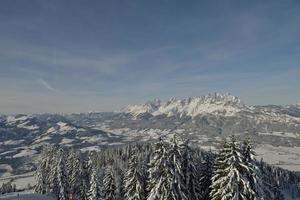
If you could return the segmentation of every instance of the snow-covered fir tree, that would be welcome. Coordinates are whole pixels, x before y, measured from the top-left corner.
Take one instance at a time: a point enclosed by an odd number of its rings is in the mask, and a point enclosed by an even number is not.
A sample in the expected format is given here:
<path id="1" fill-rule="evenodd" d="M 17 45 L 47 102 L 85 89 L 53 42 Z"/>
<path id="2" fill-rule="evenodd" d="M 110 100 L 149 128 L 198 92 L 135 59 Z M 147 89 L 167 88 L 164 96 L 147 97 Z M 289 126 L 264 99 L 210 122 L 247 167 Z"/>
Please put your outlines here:
<path id="1" fill-rule="evenodd" d="M 57 171 L 57 178 L 59 190 L 58 197 L 59 200 L 67 200 L 68 198 L 68 187 L 67 176 L 66 163 L 65 165 L 66 159 L 64 155 L 64 152 L 61 148 L 58 154 Z"/>
<path id="2" fill-rule="evenodd" d="M 211 191 L 210 196 L 212 200 L 233 200 L 231 199 L 247 200 L 247 194 L 255 192 L 251 188 L 248 180 L 244 175 L 244 171 L 249 171 L 248 167 L 244 165 L 243 155 L 241 154 L 240 145 L 234 136 L 231 136 L 229 140 L 224 145 L 222 149 L 217 157 L 215 166 L 214 167 L 214 174 L 212 180 Z"/>
<path id="3" fill-rule="evenodd" d="M 103 194 L 103 198 L 106 200 L 115 200 L 116 198 L 116 192 L 115 177 L 112 169 L 110 168 L 108 168 L 105 172 L 103 183 L 103 190 L 102 188 Z"/>
<path id="4" fill-rule="evenodd" d="M 88 198 L 86 199 L 91 200 L 96 200 L 101 199 L 101 193 L 99 185 L 100 180 L 99 179 L 97 171 L 95 168 L 92 168 L 91 172 L 92 172 L 90 180 L 90 188 L 88 192 Z"/>
<path id="5" fill-rule="evenodd" d="M 181 145 L 182 151 L 182 167 L 184 183 L 185 185 L 186 195 L 189 200 L 197 200 L 201 199 L 201 191 L 199 179 L 199 172 L 196 166 L 196 161 L 194 157 L 194 153 L 190 146 L 188 141 L 186 141 Z"/>
<path id="6" fill-rule="evenodd" d="M 177 141 L 176 136 L 174 136 L 168 153 L 169 163 L 169 167 L 171 171 L 172 182 L 171 183 L 171 190 L 168 199 L 181 200 L 183 200 L 188 199 L 187 194 L 187 189 L 185 183 L 185 176 L 182 167 L 183 166 L 182 161 L 182 153 Z M 191 194 L 193 193 L 192 191 Z"/>
<path id="7" fill-rule="evenodd" d="M 135 153 L 134 152 L 131 158 L 130 157 L 129 166 L 127 172 L 124 179 L 125 186 L 124 191 L 125 189 L 125 195 L 124 195 L 126 200 L 144 200 L 146 192 L 145 191 L 145 186 L 146 178 L 144 174 L 143 173 L 142 169 Z"/>
<path id="8" fill-rule="evenodd" d="M 172 200 L 176 200 L 180 199 L 184 200 L 187 199 L 183 172 L 182 167 L 182 159 L 181 150 L 177 142 L 175 136 L 171 144 L 164 143 L 163 141 L 159 141 L 156 145 L 155 155 L 154 155 L 153 159 L 150 164 L 149 175 L 149 193 L 148 200 L 168 199 Z"/>
<path id="9" fill-rule="evenodd" d="M 49 182 L 50 162 L 51 154 L 52 151 L 50 147 L 45 147 L 47 148 L 44 148 L 41 154 L 41 158 L 39 163 L 38 164 L 37 169 L 35 174 L 36 180 L 37 184 L 36 182 L 35 191 L 38 193 L 44 194 L 48 193 L 50 189 L 49 188 L 50 185 Z"/>
<path id="10" fill-rule="evenodd" d="M 75 197 L 79 199 L 85 199 L 86 197 L 86 191 L 84 186 L 85 184 L 84 179 L 85 181 L 85 172 L 83 166 L 83 162 L 82 162 L 77 152 L 71 151 L 71 152 L 68 157 L 67 164 L 69 180 L 69 188 L 70 192 L 72 192 Z"/>
<path id="11" fill-rule="evenodd" d="M 125 174 L 124 170 L 126 169 L 122 170 L 120 169 L 118 170 L 119 174 L 118 172 L 119 176 L 119 180 L 118 193 L 118 198 L 119 200 L 123 200 L 125 197 L 125 176 L 124 172 Z"/>
<path id="12" fill-rule="evenodd" d="M 57 199 L 65 199 L 69 192 L 73 192 L 76 199 L 87 200 L 87 194 L 92 194 L 93 189 L 96 184 L 101 188 L 101 197 L 98 199 L 114 199 L 123 200 L 124 196 L 122 191 L 129 193 L 129 191 L 140 191 L 140 187 L 132 189 L 123 189 L 126 185 L 124 182 L 134 182 L 134 178 L 123 182 L 122 172 L 126 172 L 126 175 L 135 173 L 131 163 L 135 163 L 135 158 L 138 162 L 140 167 L 138 168 L 142 175 L 147 177 L 147 189 L 144 194 L 147 200 L 186 199 L 197 199 L 190 194 L 199 189 L 194 185 L 198 182 L 200 189 L 200 200 L 207 200 L 209 191 L 213 199 L 224 199 L 224 200 L 236 198 L 250 200 L 255 199 L 260 200 L 259 189 L 259 183 L 262 178 L 264 194 L 264 200 L 279 200 L 283 199 L 283 194 L 289 194 L 293 197 L 300 198 L 300 176 L 293 172 L 269 165 L 263 162 L 256 162 L 253 156 L 254 152 L 251 144 L 247 141 L 240 144 L 234 137 L 224 143 L 224 146 L 215 160 L 215 154 L 201 150 L 198 147 L 192 148 L 186 143 L 178 145 L 176 141 L 170 142 L 159 141 L 154 145 L 150 143 L 129 144 L 124 146 L 107 148 L 88 156 L 84 153 L 75 152 L 61 149 L 56 146 L 44 150 L 36 172 L 37 182 L 36 190 L 40 193 L 45 193 L 57 197 Z M 0 192 L 12 191 L 10 185 L 4 185 Z M 93 167 L 97 172 L 98 179 L 93 178 Z M 148 173 L 145 173 L 146 167 L 144 166 L 149 166 Z M 256 172 L 257 163 L 260 170 Z M 196 173 L 193 173 L 194 167 L 196 167 Z M 134 158 L 130 158 L 133 154 L 135 151 Z M 105 175 L 105 184 L 102 180 Z M 92 159 L 81 159 L 88 157 Z M 196 175 L 197 180 L 193 181 Z"/>
<path id="13" fill-rule="evenodd" d="M 201 200 L 207 200 L 211 199 L 209 197 L 211 182 L 213 171 L 214 154 L 211 152 L 207 152 L 199 158 L 197 159 L 198 163 L 199 163 L 197 168 L 199 173 L 199 178 L 200 192 Z"/>
<path id="14" fill-rule="evenodd" d="M 168 158 L 167 145 L 160 139 L 155 145 L 153 158 L 150 160 L 149 169 L 149 179 L 148 188 L 149 194 L 147 199 L 150 200 L 158 200 L 167 199 L 168 195 L 170 191 L 170 184 L 172 180 L 172 177 L 170 177 L 168 162 Z"/>
<path id="15" fill-rule="evenodd" d="M 263 186 L 261 178 L 261 172 L 259 168 L 258 163 L 255 158 L 255 152 L 253 148 L 249 138 L 248 138 L 242 142 L 242 150 L 244 165 L 247 166 L 246 170 L 243 172 L 249 182 L 250 189 L 248 190 L 247 191 L 246 195 L 247 199 L 252 200 L 264 199 L 263 198 L 264 194 Z"/>

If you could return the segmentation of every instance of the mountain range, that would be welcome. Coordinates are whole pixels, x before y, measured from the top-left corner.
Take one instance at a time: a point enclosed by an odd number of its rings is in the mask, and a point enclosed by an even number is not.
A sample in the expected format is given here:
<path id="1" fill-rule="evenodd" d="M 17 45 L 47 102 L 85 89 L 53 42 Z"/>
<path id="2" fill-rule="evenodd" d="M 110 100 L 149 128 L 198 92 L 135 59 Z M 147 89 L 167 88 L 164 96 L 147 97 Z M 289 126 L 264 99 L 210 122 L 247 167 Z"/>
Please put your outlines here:
<path id="1" fill-rule="evenodd" d="M 112 145 L 120 145 L 130 142 L 154 140 L 160 137 L 171 138 L 175 134 L 205 149 L 217 150 L 223 139 L 229 135 L 234 134 L 241 138 L 250 137 L 255 144 L 258 155 L 269 163 L 300 172 L 300 105 L 269 105 L 261 106 L 246 105 L 237 97 L 227 94 L 213 93 L 204 96 L 192 97 L 180 100 L 174 98 L 164 102 L 157 99 L 138 105 L 130 105 L 117 112 L 96 112 L 59 115 L 60 114 L 0 115 L 0 176 L 8 176 L 32 171 L 35 167 L 34 162 L 45 145 L 58 145 L 68 148 L 72 148 L 86 152 L 93 150 L 97 151 Z"/>

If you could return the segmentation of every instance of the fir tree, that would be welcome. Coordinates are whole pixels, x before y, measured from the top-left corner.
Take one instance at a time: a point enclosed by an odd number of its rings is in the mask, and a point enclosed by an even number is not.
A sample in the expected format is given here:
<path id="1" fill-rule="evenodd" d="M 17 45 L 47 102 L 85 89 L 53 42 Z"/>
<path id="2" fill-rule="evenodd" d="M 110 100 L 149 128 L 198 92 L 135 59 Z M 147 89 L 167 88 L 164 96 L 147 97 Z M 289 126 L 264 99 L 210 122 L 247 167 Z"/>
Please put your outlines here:
<path id="1" fill-rule="evenodd" d="M 160 200 L 167 199 L 168 195 L 170 191 L 170 184 L 172 180 L 170 176 L 170 173 L 168 173 L 169 168 L 168 163 L 168 159 L 166 146 L 168 146 L 161 140 L 155 144 L 154 156 L 150 162 L 149 167 L 149 182 L 148 187 L 149 195 L 147 199 L 150 200 Z"/>
<path id="2" fill-rule="evenodd" d="M 214 156 L 211 152 L 206 152 L 208 153 L 204 154 L 202 159 L 199 158 L 199 165 L 198 169 L 199 173 L 199 178 L 200 192 L 201 200 L 209 200 L 210 187 L 212 183 L 211 180 L 213 172 L 213 168 Z"/>
<path id="3" fill-rule="evenodd" d="M 83 163 L 80 158 L 78 154 L 72 151 L 69 155 L 68 157 L 68 161 L 67 166 L 69 174 L 69 178 L 70 192 L 72 192 L 76 198 L 77 197 L 79 199 L 85 199 L 86 195 L 85 186 L 84 188 L 85 182 L 84 183 L 85 177 L 85 172 L 83 167 Z"/>
<path id="4" fill-rule="evenodd" d="M 230 200 L 234 199 L 247 200 L 247 195 L 249 191 L 253 192 L 249 186 L 249 182 L 242 172 L 250 170 L 245 166 L 243 161 L 243 157 L 240 151 L 240 145 L 236 140 L 234 136 L 231 136 L 229 141 L 224 144 L 223 148 L 217 157 L 215 166 L 214 167 L 214 175 L 212 178 L 212 183 L 210 196 L 212 200 Z"/>
<path id="5" fill-rule="evenodd" d="M 188 198 L 186 194 L 186 190 L 184 177 L 184 173 L 182 167 L 182 157 L 181 150 L 179 146 L 175 136 L 174 137 L 171 146 L 170 150 L 168 152 L 169 163 L 168 163 L 170 171 L 169 170 L 170 175 L 168 176 L 172 177 L 171 188 L 168 199 L 181 200 L 189 199 Z M 191 193 L 195 192 L 197 191 L 190 191 Z"/>
<path id="6" fill-rule="evenodd" d="M 199 173 L 197 170 L 195 159 L 193 155 L 194 154 L 193 150 L 192 150 L 189 145 L 187 140 L 185 143 L 181 145 L 182 149 L 182 168 L 184 177 L 184 181 L 187 197 L 187 198 L 191 200 L 195 200 L 202 199 L 200 195 L 201 191 L 199 179 Z"/>
<path id="7" fill-rule="evenodd" d="M 59 190 L 58 197 L 59 200 L 67 200 L 68 198 L 68 186 L 66 174 L 65 159 L 64 152 L 61 148 L 58 155 L 60 155 L 59 156 L 57 164 L 57 178 Z"/>
<path id="8" fill-rule="evenodd" d="M 103 191 L 104 199 L 107 200 L 115 200 L 116 198 L 116 191 L 115 178 L 112 169 L 107 169 L 105 173 L 104 179 L 103 182 Z"/>
<path id="9" fill-rule="evenodd" d="M 45 194 L 49 191 L 48 187 L 49 187 L 47 180 L 49 180 L 49 170 L 48 166 L 49 166 L 50 155 L 49 155 L 51 151 L 50 148 L 44 148 L 41 154 L 41 159 L 38 166 L 37 165 L 37 170 L 35 174 L 36 178 L 36 182 L 35 191 L 38 193 Z"/>
<path id="10" fill-rule="evenodd" d="M 184 177 L 182 169 L 182 157 L 179 146 L 178 146 L 177 142 L 174 137 L 173 143 L 170 145 L 160 141 L 156 144 L 156 148 L 154 157 L 150 164 L 149 175 L 149 193 L 148 200 L 156 200 L 167 199 L 174 200 L 183 199 L 187 199 L 185 186 L 184 183 Z"/>
<path id="11" fill-rule="evenodd" d="M 255 153 L 249 138 L 248 138 L 242 142 L 242 150 L 244 165 L 247 166 L 247 170 L 244 171 L 244 175 L 245 175 L 249 182 L 250 189 L 246 191 L 246 195 L 247 199 L 252 200 L 263 199 L 263 187 L 261 177 L 261 173 L 259 167 L 255 158 Z"/>
<path id="12" fill-rule="evenodd" d="M 97 170 L 94 168 L 92 168 L 92 172 L 90 182 L 90 188 L 88 194 L 88 200 L 97 200 L 101 198 L 101 194 L 99 186 L 99 182 Z"/>
<path id="13" fill-rule="evenodd" d="M 140 166 L 136 156 L 136 154 L 133 154 L 129 162 L 129 167 L 124 179 L 125 183 L 125 199 L 128 200 L 144 200 L 145 198 L 145 179 L 146 179 L 142 172 L 141 166 Z"/>

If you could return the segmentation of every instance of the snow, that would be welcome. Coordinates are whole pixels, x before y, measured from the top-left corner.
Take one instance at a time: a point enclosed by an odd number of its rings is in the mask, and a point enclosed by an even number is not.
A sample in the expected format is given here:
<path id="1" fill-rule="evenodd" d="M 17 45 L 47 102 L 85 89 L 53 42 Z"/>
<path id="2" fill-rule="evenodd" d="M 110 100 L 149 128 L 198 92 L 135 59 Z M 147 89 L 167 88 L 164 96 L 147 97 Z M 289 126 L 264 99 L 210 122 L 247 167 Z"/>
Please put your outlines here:
<path id="1" fill-rule="evenodd" d="M 0 170 L 3 171 L 4 171 L 4 173 L 0 173 L 1 177 L 10 176 L 13 171 L 13 167 L 12 169 L 11 165 L 7 164 L 0 164 Z"/>
<path id="2" fill-rule="evenodd" d="M 81 152 L 96 151 L 100 151 L 101 150 L 99 146 L 88 146 L 90 147 L 85 147 L 80 149 L 81 151 Z"/>
<path id="3" fill-rule="evenodd" d="M 258 159 L 263 158 L 263 160 L 267 162 L 269 164 L 275 165 L 292 171 L 300 171 L 300 147 L 291 147 L 275 146 L 277 147 L 267 144 L 263 144 L 265 145 L 259 146 L 255 149 L 258 155 Z"/>
<path id="4" fill-rule="evenodd" d="M 58 122 L 57 125 L 60 127 L 59 130 L 64 132 L 76 130 L 76 128 L 74 127 L 69 126 L 67 123 L 62 122 Z"/>
<path id="5" fill-rule="evenodd" d="M 31 156 L 37 153 L 37 151 L 35 150 L 28 149 L 24 149 L 19 153 L 14 155 L 13 158 L 15 158 L 24 157 Z"/>
<path id="6" fill-rule="evenodd" d="M 18 118 L 17 118 L 14 116 L 8 116 L 6 119 L 6 121 L 10 124 L 14 124 L 19 121 L 24 121 L 30 118 L 30 116 L 22 116 Z"/>
<path id="7" fill-rule="evenodd" d="M 22 140 L 8 140 L 4 142 L 3 141 L 3 145 L 17 145 L 22 143 L 23 142 L 24 142 L 23 138 Z"/>
<path id="8" fill-rule="evenodd" d="M 295 133 L 283 132 L 269 132 L 263 133 L 259 132 L 258 134 L 260 135 L 273 136 L 283 137 L 294 138 L 300 138 L 300 135 Z"/>
<path id="9" fill-rule="evenodd" d="M 176 114 L 192 116 L 193 117 L 199 115 L 199 114 L 210 113 L 218 115 L 232 116 L 241 111 L 241 109 L 245 109 L 250 110 L 250 108 L 242 104 L 240 100 L 236 97 L 228 94 L 223 95 L 223 94 L 216 93 L 214 94 L 210 94 L 205 96 L 195 97 L 185 99 L 181 100 L 172 99 L 166 102 L 162 102 L 159 100 L 155 100 L 155 101 L 140 105 L 130 105 L 123 109 L 122 112 L 129 113 L 135 116 L 144 113 L 150 113 L 155 116 L 158 115 L 165 114 L 168 116 L 172 116 Z"/>
<path id="10" fill-rule="evenodd" d="M 17 193 L 13 193 L 2 195 L 0 197 L 1 200 L 53 200 L 55 199 L 49 196 L 39 194 L 35 193 L 32 191 L 25 191 L 23 192 Z"/>
<path id="11" fill-rule="evenodd" d="M 28 173 L 17 175 L 9 176 L 0 178 L 0 184 L 6 183 L 12 180 L 12 184 L 16 184 L 17 189 L 22 190 L 27 188 L 28 184 L 30 184 L 32 186 L 36 184 L 36 181 L 33 173 L 31 172 L 29 173 Z"/>
<path id="12" fill-rule="evenodd" d="M 73 139 L 65 138 L 64 137 L 60 143 L 61 144 L 68 144 L 74 142 L 72 141 L 76 141 Z"/>

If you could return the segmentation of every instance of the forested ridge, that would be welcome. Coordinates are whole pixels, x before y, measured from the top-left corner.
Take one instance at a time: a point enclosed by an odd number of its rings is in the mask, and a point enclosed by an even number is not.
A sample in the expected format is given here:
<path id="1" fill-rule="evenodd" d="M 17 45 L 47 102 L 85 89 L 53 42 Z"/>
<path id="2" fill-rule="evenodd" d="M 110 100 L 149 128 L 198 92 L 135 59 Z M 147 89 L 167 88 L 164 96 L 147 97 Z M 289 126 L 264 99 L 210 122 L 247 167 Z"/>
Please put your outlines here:
<path id="1" fill-rule="evenodd" d="M 300 197 L 300 175 L 293 172 L 269 165 L 262 161 L 258 161 L 254 158 L 255 153 L 250 140 L 238 141 L 236 137 L 232 136 L 225 140 L 218 153 L 201 150 L 201 148 L 190 145 L 188 141 L 184 141 L 174 138 L 169 142 L 161 139 L 155 142 L 127 144 L 123 146 L 106 148 L 98 152 L 92 152 L 88 154 L 83 154 L 74 150 L 69 150 L 54 146 L 45 147 L 38 163 L 36 175 L 37 182 L 35 190 L 39 193 L 52 195 L 61 200 L 68 199 L 70 194 L 74 195 L 75 199 L 90 200 L 104 199 L 109 200 L 119 199 L 134 200 L 223 200 L 237 199 L 254 200 L 258 199 L 275 200 L 284 199 L 284 193 L 288 193 L 293 197 Z"/>

